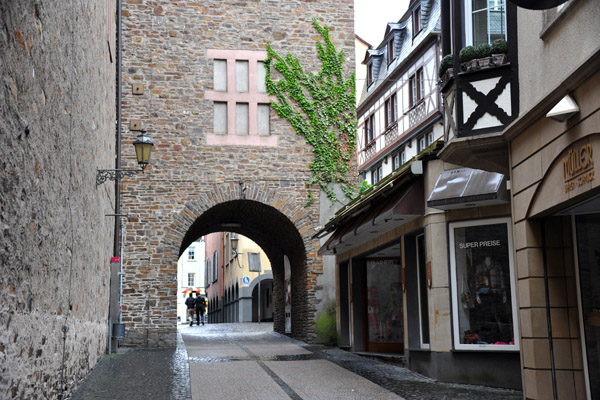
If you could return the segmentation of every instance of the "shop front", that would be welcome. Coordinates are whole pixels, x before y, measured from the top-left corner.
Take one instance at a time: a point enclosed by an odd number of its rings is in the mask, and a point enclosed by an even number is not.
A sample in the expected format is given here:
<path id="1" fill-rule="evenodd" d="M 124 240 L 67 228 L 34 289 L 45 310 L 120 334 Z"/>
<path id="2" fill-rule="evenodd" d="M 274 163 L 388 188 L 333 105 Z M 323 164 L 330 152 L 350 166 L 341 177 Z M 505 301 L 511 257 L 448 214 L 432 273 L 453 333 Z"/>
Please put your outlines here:
<path id="1" fill-rule="evenodd" d="M 508 131 L 511 141 L 511 164 L 512 174 L 515 244 L 519 297 L 518 313 L 521 321 L 521 342 L 523 351 L 522 370 L 525 393 L 532 398 L 569 398 L 573 399 L 600 398 L 600 183 L 596 158 L 600 151 L 600 73 L 596 73 L 570 94 L 581 111 L 565 122 L 543 116 L 518 132 Z"/>
<path id="2" fill-rule="evenodd" d="M 434 157 L 417 161 L 417 167 L 408 166 L 385 180 L 362 199 L 341 210 L 328 225 L 332 233 L 319 252 L 336 256 L 338 330 L 341 346 L 357 353 L 367 352 L 376 357 L 394 358 L 413 370 L 442 381 L 468 383 L 513 388 L 521 387 L 514 262 L 512 225 L 504 175 L 466 169 L 444 170 L 445 164 Z"/>

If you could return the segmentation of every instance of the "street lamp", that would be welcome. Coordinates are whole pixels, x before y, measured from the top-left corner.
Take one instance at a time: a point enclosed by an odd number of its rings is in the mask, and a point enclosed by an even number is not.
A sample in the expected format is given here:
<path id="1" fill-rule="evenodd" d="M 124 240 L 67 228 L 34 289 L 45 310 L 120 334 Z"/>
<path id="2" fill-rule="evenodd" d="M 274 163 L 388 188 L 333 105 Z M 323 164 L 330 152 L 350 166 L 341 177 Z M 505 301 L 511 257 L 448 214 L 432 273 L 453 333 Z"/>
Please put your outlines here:
<path id="1" fill-rule="evenodd" d="M 239 239 L 236 234 L 236 236 L 231 235 L 230 239 L 232 251 L 234 252 L 234 257 L 237 257 L 238 255 L 237 250 Z"/>
<path id="2" fill-rule="evenodd" d="M 145 134 L 146 130 L 141 130 L 141 133 L 137 137 L 133 144 L 135 148 L 137 160 L 141 168 L 140 170 L 132 169 L 97 169 L 96 184 L 97 186 L 105 182 L 107 179 L 113 181 L 117 179 L 121 179 L 126 176 L 132 176 L 144 171 L 144 170 L 149 163 L 153 145 L 154 145 L 150 138 Z"/>

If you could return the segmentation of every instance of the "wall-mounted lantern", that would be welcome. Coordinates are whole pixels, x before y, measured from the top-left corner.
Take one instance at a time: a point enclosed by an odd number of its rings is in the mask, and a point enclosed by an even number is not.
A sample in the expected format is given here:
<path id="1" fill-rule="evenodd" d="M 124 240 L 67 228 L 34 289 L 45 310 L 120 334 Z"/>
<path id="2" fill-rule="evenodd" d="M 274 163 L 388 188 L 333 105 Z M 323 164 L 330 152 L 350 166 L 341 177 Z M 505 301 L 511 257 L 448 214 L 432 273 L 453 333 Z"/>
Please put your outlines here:
<path id="1" fill-rule="evenodd" d="M 133 144 L 135 148 L 136 155 L 138 163 L 142 169 L 137 170 L 127 169 L 102 169 L 98 168 L 97 171 L 96 182 L 97 186 L 108 180 L 114 181 L 118 178 L 121 179 L 126 176 L 132 176 L 144 171 L 144 170 L 149 163 L 153 145 L 154 145 L 150 138 L 145 134 L 146 130 L 141 130 L 141 133 L 137 137 Z"/>

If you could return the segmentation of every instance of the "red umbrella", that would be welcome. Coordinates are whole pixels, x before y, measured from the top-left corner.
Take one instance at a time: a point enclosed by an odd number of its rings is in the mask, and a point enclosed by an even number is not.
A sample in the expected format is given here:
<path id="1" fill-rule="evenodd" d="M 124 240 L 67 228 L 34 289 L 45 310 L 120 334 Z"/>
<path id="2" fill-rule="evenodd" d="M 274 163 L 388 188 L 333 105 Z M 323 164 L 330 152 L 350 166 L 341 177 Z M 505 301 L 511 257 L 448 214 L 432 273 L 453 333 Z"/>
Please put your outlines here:
<path id="1" fill-rule="evenodd" d="M 183 293 L 196 292 L 200 292 L 200 289 L 196 287 L 188 287 L 181 292 Z"/>

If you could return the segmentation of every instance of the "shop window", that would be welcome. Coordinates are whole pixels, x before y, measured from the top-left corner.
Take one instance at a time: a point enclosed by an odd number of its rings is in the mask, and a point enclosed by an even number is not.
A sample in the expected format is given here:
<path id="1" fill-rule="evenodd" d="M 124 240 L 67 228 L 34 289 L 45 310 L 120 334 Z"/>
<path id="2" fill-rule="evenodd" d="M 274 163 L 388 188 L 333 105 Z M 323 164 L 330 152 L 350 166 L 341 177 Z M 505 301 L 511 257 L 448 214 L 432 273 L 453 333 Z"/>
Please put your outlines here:
<path id="1" fill-rule="evenodd" d="M 466 44 L 476 46 L 487 43 L 491 43 L 495 40 L 500 39 L 506 39 L 506 0 L 471 0 L 465 2 L 465 18 Z"/>
<path id="2" fill-rule="evenodd" d="M 511 224 L 510 218 L 495 219 L 450 223 L 449 228 L 453 321 L 453 340 L 455 349 L 470 350 L 518 350 L 518 333 L 515 321 L 516 311 L 516 301 L 514 297 L 514 272 Z"/>
<path id="3" fill-rule="evenodd" d="M 400 273 L 401 267 L 397 260 L 368 260 L 366 264 L 367 322 L 368 338 L 367 351 L 385 351 L 391 349 L 390 345 L 402 346 L 404 342 L 404 326 L 402 286 Z"/>
<path id="4" fill-rule="evenodd" d="M 385 117 L 386 129 L 392 126 L 396 122 L 397 118 L 397 96 L 394 92 L 385 102 Z"/>

